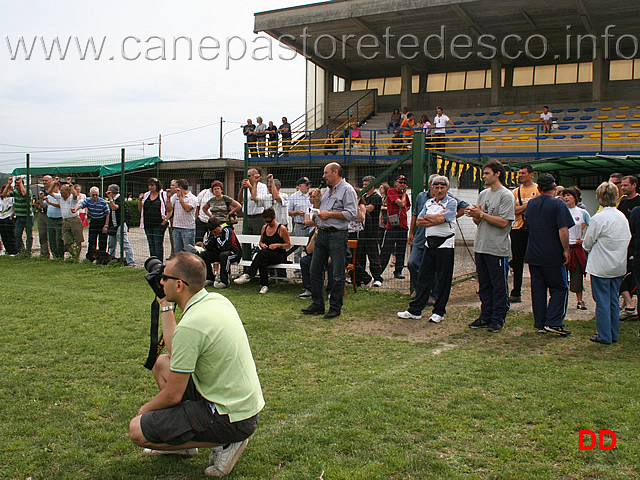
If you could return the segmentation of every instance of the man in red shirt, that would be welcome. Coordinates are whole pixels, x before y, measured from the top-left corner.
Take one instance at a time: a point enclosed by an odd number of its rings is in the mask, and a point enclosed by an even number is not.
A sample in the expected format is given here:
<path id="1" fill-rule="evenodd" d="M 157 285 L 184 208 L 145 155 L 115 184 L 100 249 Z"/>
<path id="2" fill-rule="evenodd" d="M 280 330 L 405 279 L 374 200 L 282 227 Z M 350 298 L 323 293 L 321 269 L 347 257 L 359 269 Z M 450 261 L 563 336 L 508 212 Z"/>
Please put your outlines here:
<path id="1" fill-rule="evenodd" d="M 407 192 L 408 184 L 407 178 L 402 174 L 395 180 L 395 188 L 391 188 L 387 191 L 386 202 L 388 216 L 381 249 L 380 259 L 381 271 L 385 270 L 392 252 L 396 254 L 396 260 L 394 272 L 394 278 L 399 279 L 404 279 L 405 277 L 402 273 L 404 265 L 408 231 L 407 212 L 411 205 L 409 196 Z"/>

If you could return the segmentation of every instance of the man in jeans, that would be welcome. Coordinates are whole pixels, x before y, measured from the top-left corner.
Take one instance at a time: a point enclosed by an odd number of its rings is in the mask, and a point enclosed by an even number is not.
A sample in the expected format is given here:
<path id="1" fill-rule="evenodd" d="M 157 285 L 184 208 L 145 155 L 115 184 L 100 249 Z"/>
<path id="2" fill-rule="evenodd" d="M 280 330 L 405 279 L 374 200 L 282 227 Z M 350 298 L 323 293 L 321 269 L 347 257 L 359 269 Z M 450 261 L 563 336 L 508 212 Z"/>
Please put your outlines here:
<path id="1" fill-rule="evenodd" d="M 43 184 L 47 193 L 51 185 L 53 185 L 52 194 L 46 194 L 44 200 L 47 206 L 47 230 L 49 242 L 49 249 L 55 258 L 64 258 L 64 245 L 62 237 L 62 217 L 60 205 L 54 197 L 53 193 L 59 194 L 59 186 L 50 175 L 43 176 Z"/>
<path id="2" fill-rule="evenodd" d="M 388 217 L 381 249 L 380 258 L 381 271 L 383 272 L 386 268 L 392 253 L 396 254 L 396 262 L 394 272 L 394 278 L 399 279 L 404 279 L 403 271 L 408 235 L 408 225 L 407 212 L 411 205 L 411 201 L 407 192 L 408 181 L 405 175 L 401 175 L 396 179 L 395 188 L 390 188 L 387 193 L 386 202 Z"/>
<path id="3" fill-rule="evenodd" d="M 133 267 L 136 266 L 132 247 L 128 239 L 128 226 L 126 222 L 126 214 L 124 202 L 122 197 L 119 193 L 119 185 L 111 184 L 106 191 L 109 198 L 109 205 L 111 212 L 109 216 L 108 233 L 109 237 L 108 242 L 108 252 L 112 257 L 116 257 L 116 246 L 121 236 L 121 232 L 123 232 L 123 243 L 126 265 Z"/>
<path id="4" fill-rule="evenodd" d="M 26 230 L 27 234 L 26 249 L 29 255 L 31 254 L 33 239 L 32 233 L 33 231 L 33 213 L 31 207 L 31 193 L 27 191 L 24 185 L 22 177 L 19 176 L 15 178 L 15 189 L 8 194 L 14 198 L 15 220 L 15 238 L 16 246 L 19 252 L 24 251 L 24 245 L 22 239 L 23 232 Z M 9 177 L 9 188 L 12 177 Z"/>
<path id="5" fill-rule="evenodd" d="M 177 182 L 177 191 L 171 198 L 167 205 L 167 216 L 173 215 L 173 227 L 174 249 L 177 252 L 184 250 L 187 245 L 195 246 L 195 231 L 196 227 L 195 220 L 195 211 L 197 203 L 197 199 L 188 189 L 189 185 L 187 179 L 179 179 Z"/>

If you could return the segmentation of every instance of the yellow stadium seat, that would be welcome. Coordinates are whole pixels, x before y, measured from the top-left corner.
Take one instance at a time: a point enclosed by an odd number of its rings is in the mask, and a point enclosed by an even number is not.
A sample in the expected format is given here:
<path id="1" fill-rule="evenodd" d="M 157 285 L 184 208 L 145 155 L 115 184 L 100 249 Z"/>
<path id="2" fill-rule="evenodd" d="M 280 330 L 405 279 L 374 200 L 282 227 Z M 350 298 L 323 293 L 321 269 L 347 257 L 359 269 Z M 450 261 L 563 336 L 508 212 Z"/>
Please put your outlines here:
<path id="1" fill-rule="evenodd" d="M 521 128 L 517 127 L 511 127 L 507 129 L 510 132 L 515 132 L 519 130 Z"/>
<path id="2" fill-rule="evenodd" d="M 509 120 L 507 119 L 502 119 L 498 120 L 498 123 L 509 123 Z"/>
<path id="3" fill-rule="evenodd" d="M 630 108 L 630 106 L 621 106 L 617 109 L 622 110 L 629 110 Z"/>
<path id="4" fill-rule="evenodd" d="M 629 133 L 628 136 L 630 138 L 640 138 L 640 133 L 638 132 L 631 132 L 633 133 Z"/>
<path id="5" fill-rule="evenodd" d="M 623 128 L 624 126 L 624 124 L 612 124 L 611 127 L 614 128 Z"/>
<path id="6" fill-rule="evenodd" d="M 534 131 L 538 128 L 537 127 L 531 126 L 527 127 L 524 127 L 523 130 L 526 131 Z"/>
<path id="7" fill-rule="evenodd" d="M 617 133 L 612 133 L 608 135 L 608 138 L 620 138 L 621 136 L 621 134 Z"/>
<path id="8" fill-rule="evenodd" d="M 531 113 L 531 111 L 529 110 L 523 110 L 525 111 L 520 111 L 520 114 L 523 115 L 527 115 Z"/>
<path id="9" fill-rule="evenodd" d="M 607 115 L 601 115 L 596 118 L 599 120 L 606 120 L 610 117 Z"/>
<path id="10" fill-rule="evenodd" d="M 520 141 L 526 141 L 530 139 L 530 136 L 526 135 L 522 136 L 519 136 L 518 139 Z"/>
<path id="11" fill-rule="evenodd" d="M 503 115 L 512 115 L 516 113 L 515 111 L 508 111 L 503 113 L 505 114 Z"/>
<path id="12" fill-rule="evenodd" d="M 601 134 L 591 134 L 590 137 L 592 139 L 599 139 L 601 138 Z"/>
<path id="13" fill-rule="evenodd" d="M 543 113 L 543 110 L 535 110 L 537 111 L 534 113 L 539 114 Z"/>
<path id="14" fill-rule="evenodd" d="M 496 141 L 497 137 L 486 137 L 482 140 L 489 142 L 491 142 Z"/>
<path id="15" fill-rule="evenodd" d="M 603 111 L 609 111 L 613 110 L 613 107 L 604 107 L 600 109 Z"/>
<path id="16" fill-rule="evenodd" d="M 602 129 L 603 127 L 603 125 L 601 124 L 594 124 L 593 127 L 595 129 Z"/>
<path id="17" fill-rule="evenodd" d="M 634 118 L 640 118 L 640 114 L 634 114 Z"/>
<path id="18" fill-rule="evenodd" d="M 626 119 L 627 117 L 627 115 L 616 115 L 615 118 L 618 119 Z"/>
<path id="19" fill-rule="evenodd" d="M 521 123 L 525 122 L 525 119 L 521 118 L 514 120 L 513 123 Z"/>
<path id="20" fill-rule="evenodd" d="M 504 136 L 506 137 L 501 137 L 501 140 L 504 141 L 504 142 L 513 140 L 513 137 L 511 136 Z"/>
<path id="21" fill-rule="evenodd" d="M 539 122 L 542 120 L 538 117 L 534 118 L 529 119 L 530 122 Z"/>
<path id="22" fill-rule="evenodd" d="M 640 128 L 640 123 L 633 123 L 629 126 L 631 126 L 631 128 Z"/>
<path id="23" fill-rule="evenodd" d="M 492 128 L 491 131 L 494 132 L 499 132 L 503 131 L 503 128 Z"/>

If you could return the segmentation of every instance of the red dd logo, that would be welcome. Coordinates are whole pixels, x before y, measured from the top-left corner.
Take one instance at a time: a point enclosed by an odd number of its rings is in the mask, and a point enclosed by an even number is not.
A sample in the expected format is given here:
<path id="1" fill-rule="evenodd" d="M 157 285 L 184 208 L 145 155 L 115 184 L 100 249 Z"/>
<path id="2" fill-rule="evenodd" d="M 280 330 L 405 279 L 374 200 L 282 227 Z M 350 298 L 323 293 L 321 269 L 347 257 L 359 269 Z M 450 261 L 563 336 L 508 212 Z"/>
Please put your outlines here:
<path id="1" fill-rule="evenodd" d="M 614 432 L 610 430 L 599 430 L 597 438 L 595 432 L 590 430 L 579 430 L 579 450 L 591 450 L 598 446 L 598 450 L 604 451 L 605 450 L 612 450 L 616 445 L 616 436 Z M 605 446 L 604 439 L 605 434 L 611 437 L 611 444 Z M 589 444 L 585 444 L 585 438 L 586 436 L 590 437 L 586 440 Z"/>

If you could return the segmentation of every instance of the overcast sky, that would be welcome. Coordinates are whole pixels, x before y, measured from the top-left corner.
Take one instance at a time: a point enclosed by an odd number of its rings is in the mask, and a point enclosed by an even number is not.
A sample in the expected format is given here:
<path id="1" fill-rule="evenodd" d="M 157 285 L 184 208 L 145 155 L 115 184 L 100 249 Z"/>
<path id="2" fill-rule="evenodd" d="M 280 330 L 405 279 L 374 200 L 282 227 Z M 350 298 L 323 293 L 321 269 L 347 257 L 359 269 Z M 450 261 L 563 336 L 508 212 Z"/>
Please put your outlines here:
<path id="1" fill-rule="evenodd" d="M 272 60 L 252 60 L 252 56 L 264 58 L 270 53 L 265 39 L 255 40 L 253 13 L 315 2 L 280 0 L 249 4 L 206 0 L 113 0 L 105 3 L 89 0 L 5 2 L 1 20 L 2 44 L 0 46 L 0 172 L 24 165 L 24 153 L 32 153 L 32 164 L 59 158 L 103 158 L 107 155 L 119 156 L 119 147 L 64 153 L 42 152 L 54 149 L 108 144 L 127 145 L 127 152 L 134 155 L 143 155 L 143 143 L 155 143 L 162 133 L 162 157 L 198 158 L 219 155 L 219 124 L 179 134 L 174 133 L 218 122 L 223 117 L 225 154 L 240 153 L 244 141 L 241 131 L 229 132 L 257 114 L 279 125 L 283 115 L 291 120 L 304 112 L 304 62 L 301 57 L 281 61 L 278 57 L 293 58 L 293 53 L 272 40 Z M 228 60 L 226 56 L 240 57 L 244 48 L 241 39 L 231 39 L 227 50 L 227 38 L 238 36 L 246 42 L 246 53 L 241 60 Z M 145 156 L 157 155 L 157 145 L 144 145 Z M 191 60 L 187 40 L 180 40 L 174 52 L 174 37 L 188 37 L 191 41 Z M 100 55 L 99 61 L 87 43 L 91 36 Z M 57 35 L 63 54 L 70 41 L 63 61 L 54 40 Z M 164 60 L 148 60 L 162 56 L 161 39 L 165 39 Z M 17 43 L 24 37 L 24 47 Z"/>

